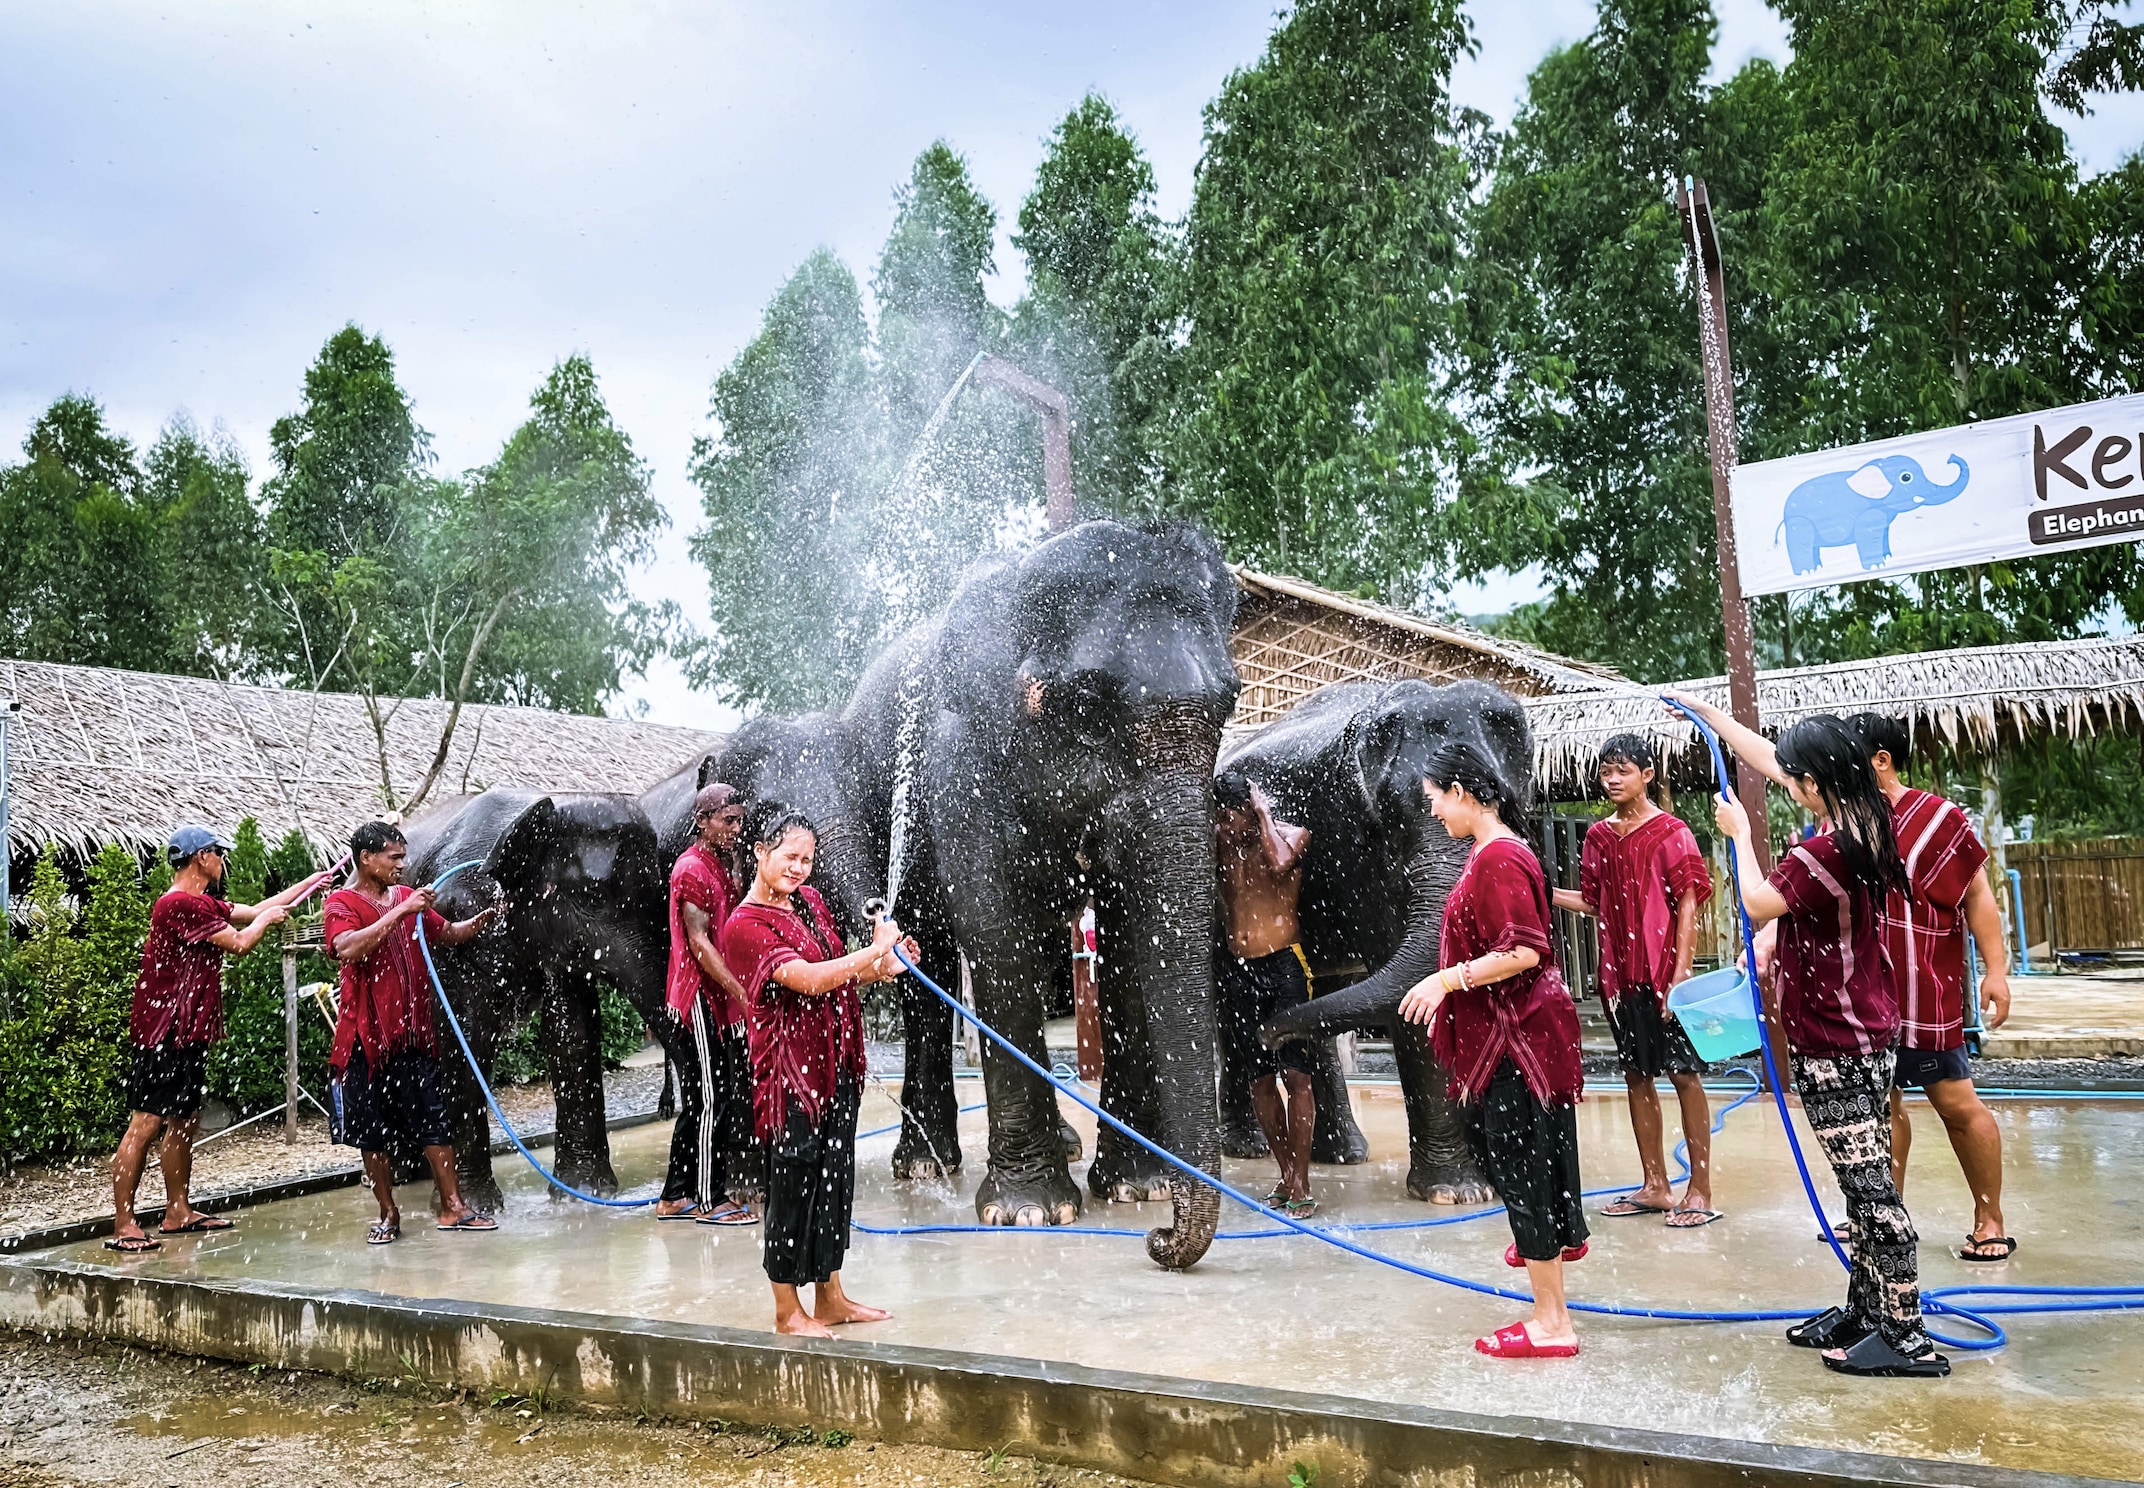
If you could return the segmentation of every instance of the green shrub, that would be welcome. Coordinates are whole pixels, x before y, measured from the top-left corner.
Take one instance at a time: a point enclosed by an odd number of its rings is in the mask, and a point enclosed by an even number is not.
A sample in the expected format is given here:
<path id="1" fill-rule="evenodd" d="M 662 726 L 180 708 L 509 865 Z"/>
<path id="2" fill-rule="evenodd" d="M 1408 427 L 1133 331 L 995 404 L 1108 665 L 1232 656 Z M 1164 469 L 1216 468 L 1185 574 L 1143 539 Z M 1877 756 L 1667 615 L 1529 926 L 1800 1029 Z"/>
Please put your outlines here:
<path id="1" fill-rule="evenodd" d="M 598 996 L 599 1044 L 603 1068 L 616 1070 L 627 1056 L 641 1049 L 646 1039 L 645 1022 L 625 997 L 607 983 L 601 983 Z M 493 1056 L 491 1078 L 496 1085 L 524 1084 L 548 1078 L 548 1069 L 543 1055 L 541 1010 L 501 1040 Z"/>
<path id="2" fill-rule="evenodd" d="M 127 1024 L 150 906 L 132 853 L 109 844 L 88 869 L 88 901 L 79 912 L 69 904 L 54 850 L 48 847 L 32 874 L 30 934 L 5 958 L 13 1015 L 0 1024 L 0 1160 L 7 1162 L 63 1157 L 110 1148 L 126 1120 Z"/>

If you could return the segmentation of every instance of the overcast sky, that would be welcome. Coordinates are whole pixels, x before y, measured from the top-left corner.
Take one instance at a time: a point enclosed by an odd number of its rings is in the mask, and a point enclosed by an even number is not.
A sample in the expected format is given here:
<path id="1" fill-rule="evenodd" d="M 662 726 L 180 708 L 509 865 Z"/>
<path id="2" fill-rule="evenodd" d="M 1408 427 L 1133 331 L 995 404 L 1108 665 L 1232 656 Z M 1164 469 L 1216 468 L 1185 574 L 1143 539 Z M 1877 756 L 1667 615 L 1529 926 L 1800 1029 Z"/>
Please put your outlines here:
<path id="1" fill-rule="evenodd" d="M 796 263 L 824 243 L 866 276 L 913 156 L 939 136 L 960 150 L 1000 214 L 998 302 L 1018 295 L 1018 257 L 1005 238 L 1051 127 L 1090 88 L 1110 97 L 1154 161 L 1165 215 L 1185 209 L 1200 143 L 1200 112 L 1230 70 L 1256 60 L 1272 23 L 1272 3 L 870 4 L 809 0 L 756 4 L 364 3 L 87 3 L 0 7 L 0 447 L 11 458 L 30 422 L 61 391 L 88 392 L 142 445 L 176 409 L 229 429 L 264 476 L 268 425 L 295 406 L 302 372 L 327 335 L 349 319 L 387 339 L 445 470 L 489 459 L 556 358 L 589 352 L 614 413 L 649 463 L 674 524 L 640 588 L 706 622 L 704 581 L 684 549 L 700 514 L 684 467 L 713 377 L 755 330 L 764 305 Z M 1591 0 L 1474 4 L 1480 49 L 1453 79 L 1457 97 L 1506 121 L 1536 61 L 1591 28 Z M 1720 72 L 1754 55 L 1787 61 L 1784 26 L 1751 0 L 1721 0 Z M 680 723 L 724 724 L 723 712 L 667 668 L 632 685 L 618 706 Z M 2144 140 L 2144 107 L 2128 99 L 2072 129 L 2087 170 L 2107 169 Z M 1466 609 L 1498 608 L 1527 593 L 1523 580 L 1455 598 Z"/>

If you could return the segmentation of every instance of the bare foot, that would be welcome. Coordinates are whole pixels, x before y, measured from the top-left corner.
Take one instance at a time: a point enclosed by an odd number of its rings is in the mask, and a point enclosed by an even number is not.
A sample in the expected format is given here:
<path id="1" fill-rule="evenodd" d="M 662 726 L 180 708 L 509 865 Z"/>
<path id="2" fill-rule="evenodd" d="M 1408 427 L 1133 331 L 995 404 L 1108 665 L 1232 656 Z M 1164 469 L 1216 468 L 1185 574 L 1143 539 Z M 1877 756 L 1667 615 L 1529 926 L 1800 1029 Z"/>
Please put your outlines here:
<path id="1" fill-rule="evenodd" d="M 1550 1347 L 1575 1344 L 1577 1340 L 1574 1327 L 1567 1323 L 1560 1331 L 1552 1331 L 1537 1319 L 1528 1319 L 1523 1325 L 1531 1342 L 1538 1347 Z"/>
<path id="2" fill-rule="evenodd" d="M 821 1323 L 835 1325 L 884 1321 L 891 1318 L 891 1312 L 856 1302 L 843 1296 L 837 1299 L 820 1299 L 815 1304 L 813 1316 Z"/>
<path id="3" fill-rule="evenodd" d="M 659 1217 L 671 1217 L 687 1212 L 695 1206 L 695 1201 L 689 1197 L 673 1200 L 660 1200 L 655 1207 L 655 1214 Z"/>
<path id="4" fill-rule="evenodd" d="M 775 1331 L 780 1334 L 800 1336 L 829 1338 L 833 1336 L 830 1329 L 821 1321 L 799 1308 L 785 1315 L 778 1312 L 775 1323 Z"/>

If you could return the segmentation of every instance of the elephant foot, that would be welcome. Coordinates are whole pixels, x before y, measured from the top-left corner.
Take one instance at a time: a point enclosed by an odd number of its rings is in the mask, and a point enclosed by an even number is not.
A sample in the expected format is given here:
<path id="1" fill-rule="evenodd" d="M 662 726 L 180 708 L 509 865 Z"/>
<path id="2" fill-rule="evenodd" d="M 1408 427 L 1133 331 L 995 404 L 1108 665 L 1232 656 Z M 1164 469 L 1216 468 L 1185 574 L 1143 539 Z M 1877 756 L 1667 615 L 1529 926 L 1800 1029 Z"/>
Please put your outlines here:
<path id="1" fill-rule="evenodd" d="M 494 1176 L 487 1172 L 479 1175 L 457 1174 L 458 1185 L 464 1202 L 481 1212 L 497 1214 L 504 1206 L 503 1193 Z M 435 1186 L 435 1204 L 438 1199 Z"/>
<path id="2" fill-rule="evenodd" d="M 1221 1132 L 1221 1145 L 1224 1155 L 1239 1159 L 1262 1158 L 1270 1155 L 1270 1147 L 1254 1120 L 1246 1119 L 1242 1121 L 1224 1123 Z"/>
<path id="3" fill-rule="evenodd" d="M 1079 1162 L 1084 1155 L 1083 1143 L 1079 1133 L 1060 1115 L 1058 1126 L 1058 1139 L 1067 1164 Z"/>
<path id="4" fill-rule="evenodd" d="M 892 1172 L 897 1179 L 931 1181 L 947 1179 L 961 1171 L 962 1156 L 957 1140 L 950 1137 L 927 1138 L 919 1131 L 905 1129 L 892 1157 Z"/>
<path id="5" fill-rule="evenodd" d="M 987 1225 L 1010 1226 L 1066 1225 L 1075 1222 L 1082 1211 L 1079 1189 L 1065 1170 L 1057 1170 L 1016 1177 L 991 1169 L 977 1191 L 976 1210 L 980 1222 Z"/>
<path id="6" fill-rule="evenodd" d="M 1411 1163 L 1406 1185 L 1408 1196 L 1416 1200 L 1440 1205 L 1463 1206 L 1495 1202 L 1495 1191 L 1470 1161 L 1440 1162 L 1417 1156 Z"/>
<path id="7" fill-rule="evenodd" d="M 1323 1105 L 1317 1108 L 1310 1154 L 1312 1163 L 1333 1165 L 1354 1165 L 1366 1162 L 1369 1154 L 1368 1143 L 1349 1109 L 1336 1110 Z"/>
<path id="8" fill-rule="evenodd" d="M 1119 1152 L 1100 1150 L 1088 1174 L 1088 1188 L 1096 1198 L 1115 1203 L 1135 1203 L 1165 1201 L 1172 1198 L 1171 1177 L 1174 1170 L 1142 1149 L 1134 1148 Z"/>
<path id="9" fill-rule="evenodd" d="M 561 1159 L 554 1170 L 559 1180 L 575 1189 L 600 1197 L 615 1196 L 619 1186 L 613 1169 L 607 1158 L 598 1158 Z"/>

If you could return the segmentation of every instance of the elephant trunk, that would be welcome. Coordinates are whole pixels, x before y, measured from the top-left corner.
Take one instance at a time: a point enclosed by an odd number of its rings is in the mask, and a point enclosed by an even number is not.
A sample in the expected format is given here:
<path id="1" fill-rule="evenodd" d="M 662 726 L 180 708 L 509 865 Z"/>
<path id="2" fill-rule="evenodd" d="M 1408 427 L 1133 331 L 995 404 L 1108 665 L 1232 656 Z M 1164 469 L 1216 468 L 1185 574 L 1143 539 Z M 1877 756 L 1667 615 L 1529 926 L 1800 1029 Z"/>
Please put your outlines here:
<path id="1" fill-rule="evenodd" d="M 868 939 L 870 928 L 863 908 L 868 901 L 883 894 L 884 865 L 873 863 L 867 836 L 854 821 L 844 816 L 832 819 L 819 828 L 812 881 L 829 904 L 845 937 L 852 939 Z"/>
<path id="2" fill-rule="evenodd" d="M 1434 822 L 1426 822 L 1418 833 L 1418 843 L 1407 864 L 1409 899 L 1405 932 L 1399 948 L 1365 979 L 1281 1014 L 1267 1026 L 1267 1032 L 1290 1040 L 1329 1037 L 1361 1027 L 1391 1026 L 1405 992 L 1438 969 L 1442 919 L 1445 903 L 1465 865 L 1468 850 Z"/>
<path id="3" fill-rule="evenodd" d="M 1216 1173 L 1219 1156 L 1215 1013 L 1211 941 L 1214 907 L 1211 776 L 1219 729 L 1189 708 L 1150 716 L 1134 734 L 1139 777 L 1107 813 L 1111 878 L 1125 897 L 1119 922 L 1124 926 L 1125 1005 L 1151 1050 L 1159 1130 L 1147 1135 L 1202 1172 Z M 1181 1171 L 1171 1171 L 1172 1222 L 1147 1234 L 1148 1255 L 1162 1267 L 1181 1271 L 1203 1258 L 1216 1232 L 1220 1207 L 1219 1191 Z"/>

